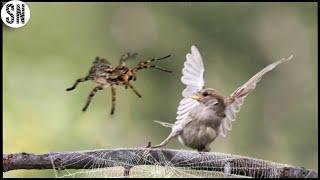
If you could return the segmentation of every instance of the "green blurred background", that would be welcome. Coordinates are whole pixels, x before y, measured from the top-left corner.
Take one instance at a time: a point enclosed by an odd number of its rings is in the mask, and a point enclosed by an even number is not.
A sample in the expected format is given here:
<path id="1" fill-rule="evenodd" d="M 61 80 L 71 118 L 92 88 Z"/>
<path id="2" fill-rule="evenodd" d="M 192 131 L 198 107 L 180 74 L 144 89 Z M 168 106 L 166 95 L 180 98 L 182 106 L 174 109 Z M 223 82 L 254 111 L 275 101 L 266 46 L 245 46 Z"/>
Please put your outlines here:
<path id="1" fill-rule="evenodd" d="M 226 96 L 265 66 L 283 57 L 293 54 L 294 58 L 291 62 L 280 66 L 266 76 L 258 85 L 255 91 L 248 96 L 238 116 L 226 138 L 218 138 L 211 146 L 213 151 L 247 156 L 314 169 L 318 169 L 317 72 L 317 3 L 311 3 L 27 3 L 31 11 L 31 17 L 27 25 L 18 29 L 10 29 L 3 24 L 4 116 L 3 128 L 4 153 L 16 153 L 20 152 L 45 153 L 56 151 L 69 151 L 124 147 L 140 147 L 151 141 L 155 144 L 160 143 L 171 131 L 153 122 L 155 120 L 174 122 L 177 108 L 184 87 L 180 79 L 186 53 L 190 52 L 191 45 L 197 45 L 204 60 L 206 86 L 215 88 Z M 93 82 L 82 83 L 75 91 L 65 92 L 66 88 L 71 86 L 77 78 L 85 76 L 95 56 L 101 56 L 116 64 L 121 54 L 126 51 L 138 53 L 138 57 L 127 62 L 131 67 L 142 59 L 172 55 L 169 60 L 158 62 L 160 66 L 175 71 L 171 74 L 155 70 L 144 70 L 138 74 L 137 81 L 132 83 L 143 96 L 140 100 L 133 92 L 122 87 L 117 88 L 117 101 L 116 111 L 113 117 L 109 115 L 111 104 L 110 88 L 96 94 L 86 114 L 81 111 L 90 92 L 94 86 Z M 22 170 L 5 173 L 4 177 L 54 177 L 53 170 Z M 167 148 L 187 149 L 176 140 L 169 144 Z"/>

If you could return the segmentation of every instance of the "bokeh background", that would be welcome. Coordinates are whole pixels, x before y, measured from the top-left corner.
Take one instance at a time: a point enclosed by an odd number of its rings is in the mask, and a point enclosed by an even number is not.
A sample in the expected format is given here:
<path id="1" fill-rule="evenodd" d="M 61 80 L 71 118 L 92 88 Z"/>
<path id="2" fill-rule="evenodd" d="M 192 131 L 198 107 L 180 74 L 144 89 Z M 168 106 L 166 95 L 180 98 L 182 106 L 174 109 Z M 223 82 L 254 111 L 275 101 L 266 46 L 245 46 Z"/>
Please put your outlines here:
<path id="1" fill-rule="evenodd" d="M 280 66 L 264 77 L 254 92 L 249 95 L 238 116 L 226 138 L 218 138 L 211 146 L 213 151 L 247 156 L 314 169 L 318 169 L 318 146 L 317 75 L 318 71 L 317 36 L 317 3 L 311 3 L 27 3 L 31 11 L 31 17 L 27 25 L 18 29 L 10 29 L 3 24 L 3 78 L 4 114 L 3 129 L 4 153 L 16 153 L 20 152 L 45 153 L 56 151 L 69 151 L 124 147 L 140 147 L 151 141 L 155 144 L 159 143 L 169 134 L 170 130 L 153 122 L 155 120 L 174 122 L 177 108 L 184 86 L 180 81 L 181 71 L 186 54 L 190 51 L 191 44 L 199 48 L 204 61 L 206 86 L 218 89 L 225 97 L 265 66 L 283 57 L 293 54 L 294 58 L 291 62 Z M 111 104 L 110 88 L 98 93 L 86 113 L 81 112 L 89 93 L 94 86 L 93 82 L 81 83 L 75 91 L 65 92 L 66 88 L 71 86 L 77 78 L 85 76 L 95 56 L 101 56 L 116 64 L 121 54 L 127 51 L 139 53 L 138 57 L 127 62 L 131 67 L 141 59 L 173 55 L 169 60 L 158 62 L 160 66 L 175 71 L 171 74 L 155 70 L 145 70 L 140 72 L 134 85 L 143 96 L 140 100 L 133 92 L 122 87 L 117 88 L 117 101 L 116 111 L 113 117 L 109 115 Z M 4 177 L 54 177 L 53 170 L 22 170 L 5 173 Z M 187 149 L 174 140 L 167 148 Z"/>

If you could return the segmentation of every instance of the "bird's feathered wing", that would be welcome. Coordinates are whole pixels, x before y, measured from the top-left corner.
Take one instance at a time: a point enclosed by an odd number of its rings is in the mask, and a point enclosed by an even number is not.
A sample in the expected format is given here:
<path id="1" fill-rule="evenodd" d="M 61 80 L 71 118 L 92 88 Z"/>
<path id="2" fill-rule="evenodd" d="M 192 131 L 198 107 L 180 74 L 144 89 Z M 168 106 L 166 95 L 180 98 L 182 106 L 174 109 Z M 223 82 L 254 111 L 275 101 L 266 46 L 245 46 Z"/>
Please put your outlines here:
<path id="1" fill-rule="evenodd" d="M 178 130 L 178 131 L 182 129 L 191 119 L 192 118 L 188 118 L 188 114 L 192 108 L 193 108 L 199 104 L 199 102 L 193 99 L 189 98 L 193 93 L 195 93 L 203 88 L 204 84 L 204 78 L 203 76 L 204 72 L 204 68 L 201 55 L 200 54 L 198 50 L 195 46 L 191 46 L 191 53 L 186 54 L 186 60 L 184 64 L 184 67 L 182 71 L 183 74 L 181 78 L 182 83 L 186 85 L 186 87 L 183 91 L 182 94 L 183 98 L 180 102 L 178 107 L 177 112 L 176 122 L 173 124 L 168 123 L 159 121 L 154 121 L 156 122 L 163 126 L 168 127 L 172 127 L 173 131 Z"/>
<path id="2" fill-rule="evenodd" d="M 244 100 L 251 91 L 255 89 L 256 85 L 261 79 L 264 75 L 272 70 L 277 66 L 282 63 L 286 62 L 292 59 L 293 55 L 290 56 L 286 58 L 283 58 L 269 65 L 260 71 L 251 78 L 245 83 L 233 92 L 230 96 L 225 99 L 226 108 L 225 112 L 226 116 L 222 121 L 219 131 L 219 135 L 225 137 L 227 130 L 231 130 L 232 126 L 232 121 L 235 121 L 236 117 L 236 113 L 239 112 L 240 108 L 244 101 Z"/>
<path id="3" fill-rule="evenodd" d="M 195 46 L 191 46 L 191 55 L 189 52 L 186 56 L 186 60 L 184 63 L 184 67 L 182 71 L 183 74 L 181 78 L 182 83 L 186 85 L 186 88 L 183 90 L 182 95 L 184 97 L 180 102 L 177 111 L 177 115 L 175 125 L 176 126 L 182 125 L 183 127 L 187 122 L 183 121 L 190 118 L 187 118 L 189 111 L 200 103 L 199 102 L 193 99 L 189 98 L 193 93 L 195 93 L 203 88 L 204 84 L 204 68 L 201 55 L 200 54 L 198 50 Z"/>

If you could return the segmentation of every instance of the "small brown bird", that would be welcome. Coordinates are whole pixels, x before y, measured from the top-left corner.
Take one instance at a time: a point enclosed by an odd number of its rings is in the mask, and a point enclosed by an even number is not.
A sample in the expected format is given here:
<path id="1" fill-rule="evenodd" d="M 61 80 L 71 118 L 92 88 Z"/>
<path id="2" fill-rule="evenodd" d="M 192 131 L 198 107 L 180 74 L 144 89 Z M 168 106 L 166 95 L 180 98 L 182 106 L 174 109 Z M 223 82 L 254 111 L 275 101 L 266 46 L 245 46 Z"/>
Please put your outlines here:
<path id="1" fill-rule="evenodd" d="M 171 133 L 163 142 L 158 145 L 151 147 L 152 148 L 162 147 L 169 143 L 173 138 L 178 137 L 179 141 L 184 145 L 191 148 L 196 149 L 200 152 L 210 151 L 209 146 L 218 136 L 225 136 L 227 130 L 231 130 L 232 122 L 236 117 L 236 113 L 238 112 L 246 97 L 256 86 L 257 82 L 261 80 L 262 76 L 272 70 L 278 65 L 292 59 L 293 55 L 286 58 L 283 58 L 269 65 L 256 74 L 245 83 L 237 89 L 227 98 L 223 98 L 215 89 L 209 88 L 204 88 L 204 80 L 203 76 L 204 72 L 204 68 L 201 55 L 196 47 L 192 45 L 191 50 L 191 54 L 186 54 L 186 60 L 184 64 L 183 73 L 181 80 L 186 86 L 182 93 L 184 98 L 180 101 L 177 113 L 176 122 L 173 124 L 157 121 L 156 122 L 166 127 L 171 127 L 172 129 Z"/>

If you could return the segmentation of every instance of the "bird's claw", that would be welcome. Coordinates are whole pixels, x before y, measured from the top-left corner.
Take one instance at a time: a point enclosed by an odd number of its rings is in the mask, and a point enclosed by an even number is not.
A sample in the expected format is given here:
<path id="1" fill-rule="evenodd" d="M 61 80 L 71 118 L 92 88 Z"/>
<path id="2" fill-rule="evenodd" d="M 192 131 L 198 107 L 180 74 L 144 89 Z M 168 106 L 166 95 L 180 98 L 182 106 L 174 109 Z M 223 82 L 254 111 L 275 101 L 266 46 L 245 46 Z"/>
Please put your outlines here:
<path id="1" fill-rule="evenodd" d="M 148 146 L 144 146 L 145 149 L 143 153 L 143 157 L 145 158 L 151 155 L 150 152 L 153 148 L 151 146 L 151 142 L 149 141 L 147 145 Z"/>
<path id="2" fill-rule="evenodd" d="M 143 147 L 146 148 L 151 148 L 151 141 L 149 141 L 147 145 L 148 146 Z"/>

